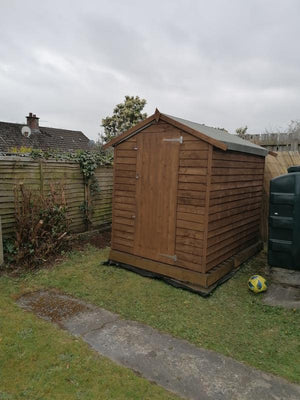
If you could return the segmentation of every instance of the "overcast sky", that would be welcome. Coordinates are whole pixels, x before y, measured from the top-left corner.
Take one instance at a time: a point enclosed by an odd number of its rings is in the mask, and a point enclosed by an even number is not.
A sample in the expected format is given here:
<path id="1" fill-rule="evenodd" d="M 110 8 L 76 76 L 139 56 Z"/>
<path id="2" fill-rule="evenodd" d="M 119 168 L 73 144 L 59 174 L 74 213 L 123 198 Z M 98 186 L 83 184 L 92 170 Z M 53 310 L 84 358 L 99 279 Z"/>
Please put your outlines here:
<path id="1" fill-rule="evenodd" d="M 112 113 L 114 106 L 122 101 L 125 95 L 139 95 L 147 100 L 146 112 L 151 115 L 156 107 L 162 112 L 217 127 L 224 127 L 233 133 L 237 127 L 248 124 L 248 133 L 260 133 L 267 129 L 286 126 L 290 120 L 300 119 L 300 0 L 294 0 L 162 0 L 158 1 L 128 0 L 58 0 L 0 0 L 0 121 L 25 122 L 25 115 L 32 112 L 40 116 L 40 125 L 81 130 L 91 139 L 96 139 L 100 130 L 101 119 Z"/>

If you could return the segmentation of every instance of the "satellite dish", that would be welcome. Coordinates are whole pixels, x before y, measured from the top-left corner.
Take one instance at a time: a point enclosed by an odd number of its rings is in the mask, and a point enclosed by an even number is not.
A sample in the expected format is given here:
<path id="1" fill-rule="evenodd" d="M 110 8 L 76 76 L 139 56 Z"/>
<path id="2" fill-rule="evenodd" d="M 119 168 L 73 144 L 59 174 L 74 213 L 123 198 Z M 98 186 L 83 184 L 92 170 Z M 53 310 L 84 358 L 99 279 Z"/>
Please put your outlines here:
<path id="1" fill-rule="evenodd" d="M 31 130 L 30 127 L 26 126 L 23 126 L 21 131 L 23 136 L 27 137 L 28 138 L 29 138 L 31 134 Z"/>

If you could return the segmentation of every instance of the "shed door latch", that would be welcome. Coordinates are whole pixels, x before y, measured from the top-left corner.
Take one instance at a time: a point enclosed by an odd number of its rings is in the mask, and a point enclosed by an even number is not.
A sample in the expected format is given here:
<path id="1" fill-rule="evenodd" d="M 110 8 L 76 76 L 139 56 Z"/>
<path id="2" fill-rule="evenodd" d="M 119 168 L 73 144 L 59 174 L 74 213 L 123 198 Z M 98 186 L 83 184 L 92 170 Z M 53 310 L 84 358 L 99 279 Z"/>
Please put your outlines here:
<path id="1" fill-rule="evenodd" d="M 177 256 L 175 255 L 171 256 L 173 255 L 163 254 L 158 254 L 161 256 L 172 259 L 173 260 L 176 262 L 177 260 Z"/>
<path id="2" fill-rule="evenodd" d="M 163 141 L 170 142 L 179 142 L 181 145 L 183 142 L 183 138 L 181 135 L 180 138 L 168 139 L 163 139 Z"/>

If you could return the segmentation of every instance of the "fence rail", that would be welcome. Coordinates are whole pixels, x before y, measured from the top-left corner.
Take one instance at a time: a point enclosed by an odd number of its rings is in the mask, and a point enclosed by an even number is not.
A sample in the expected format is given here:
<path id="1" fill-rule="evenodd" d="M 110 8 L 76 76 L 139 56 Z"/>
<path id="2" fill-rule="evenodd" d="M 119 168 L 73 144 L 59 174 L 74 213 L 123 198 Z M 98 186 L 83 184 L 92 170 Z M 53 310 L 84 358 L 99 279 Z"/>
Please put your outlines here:
<path id="1" fill-rule="evenodd" d="M 89 228 L 95 229 L 104 224 L 111 222 L 111 211 L 113 180 L 113 171 L 112 167 L 100 167 L 95 171 L 95 175 L 99 188 L 99 192 L 91 192 L 85 183 L 78 163 L 71 161 L 41 160 L 34 160 L 28 157 L 8 156 L 0 156 L 0 216 L 2 220 L 2 229 L 4 237 L 12 234 L 15 229 L 15 207 L 14 190 L 17 184 L 21 184 L 32 189 L 41 191 L 46 194 L 49 190 L 51 184 L 63 184 L 67 206 L 67 216 L 70 221 L 70 232 L 84 232 L 87 228 L 87 222 L 82 207 L 86 202 L 91 205 Z"/>

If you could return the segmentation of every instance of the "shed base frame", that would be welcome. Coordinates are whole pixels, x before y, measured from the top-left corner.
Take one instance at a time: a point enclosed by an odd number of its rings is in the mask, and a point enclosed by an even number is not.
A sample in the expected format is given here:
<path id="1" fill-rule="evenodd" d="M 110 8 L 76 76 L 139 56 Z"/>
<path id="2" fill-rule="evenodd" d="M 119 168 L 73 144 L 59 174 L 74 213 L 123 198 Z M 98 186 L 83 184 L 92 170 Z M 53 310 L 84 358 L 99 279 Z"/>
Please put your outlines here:
<path id="1" fill-rule="evenodd" d="M 111 250 L 108 261 L 104 264 L 109 265 L 115 265 L 134 272 L 146 277 L 161 279 L 167 283 L 179 288 L 186 289 L 204 296 L 208 296 L 216 287 L 232 277 L 238 269 L 239 266 L 248 259 L 258 253 L 263 247 L 263 243 L 259 241 L 231 257 L 206 273 L 197 272 L 162 263 L 116 250 Z"/>

